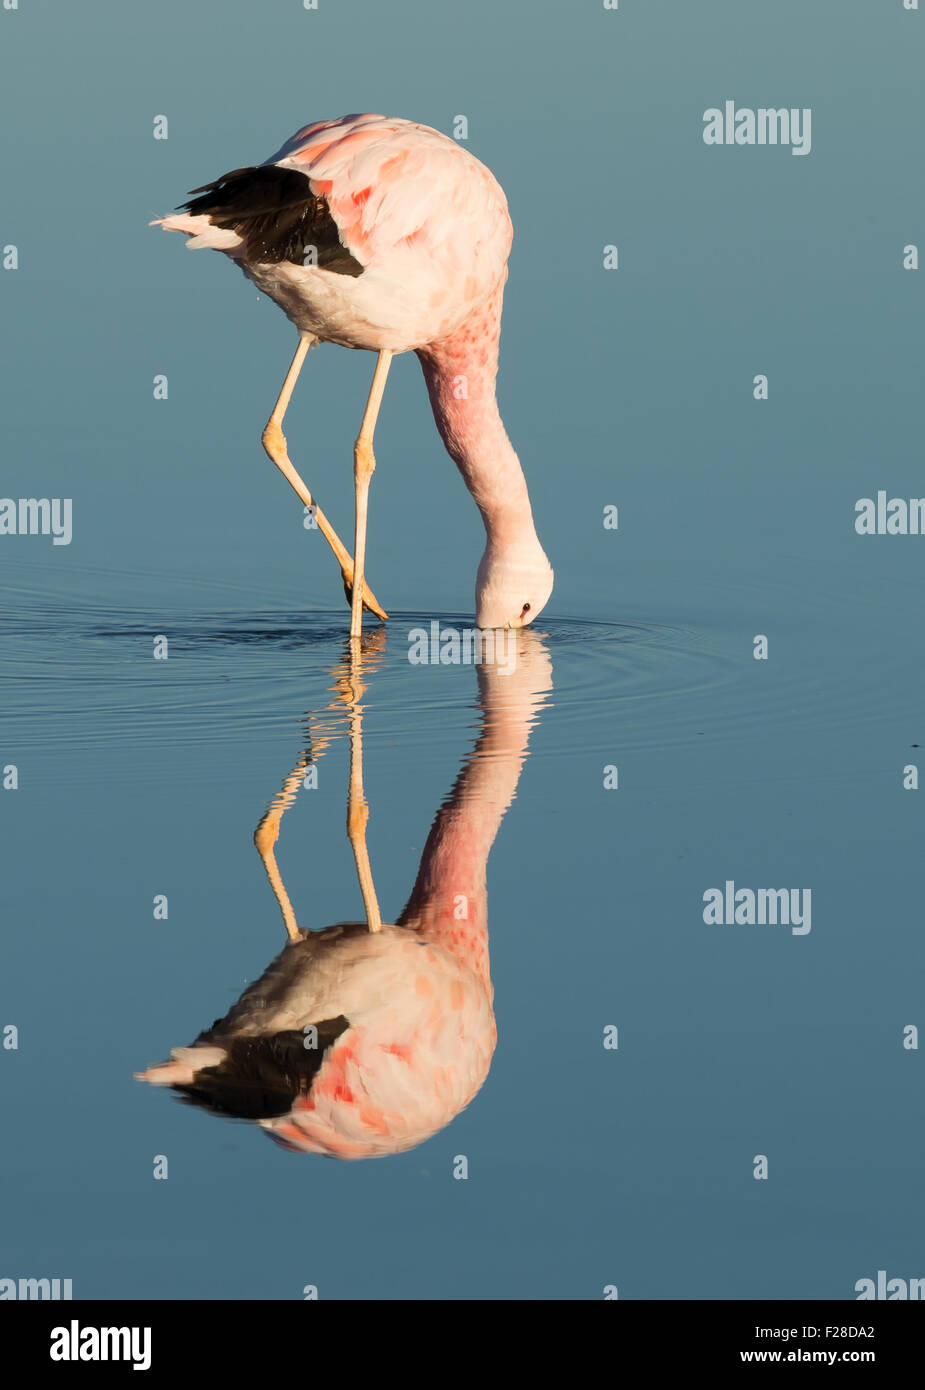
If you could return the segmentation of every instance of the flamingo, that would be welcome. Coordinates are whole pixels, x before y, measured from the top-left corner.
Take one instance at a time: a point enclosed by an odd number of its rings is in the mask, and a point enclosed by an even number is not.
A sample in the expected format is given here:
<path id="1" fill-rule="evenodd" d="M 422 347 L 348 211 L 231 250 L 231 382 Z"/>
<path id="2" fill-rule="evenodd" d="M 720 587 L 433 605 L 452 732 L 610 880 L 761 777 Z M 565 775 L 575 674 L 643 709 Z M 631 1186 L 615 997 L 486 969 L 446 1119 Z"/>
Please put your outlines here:
<path id="1" fill-rule="evenodd" d="M 299 332 L 299 343 L 262 437 L 264 449 L 315 518 L 338 561 L 351 610 L 350 637 L 360 636 L 364 607 L 384 621 L 388 616 L 365 582 L 365 564 L 369 485 L 375 466 L 373 436 L 393 355 L 414 350 L 421 363 L 437 428 L 482 516 L 487 538 L 476 581 L 476 624 L 481 628 L 519 628 L 536 619 L 553 590 L 553 571 L 537 536 L 525 477 L 499 414 L 496 387 L 503 291 L 513 233 L 505 195 L 489 169 L 456 142 L 425 125 L 375 114 L 355 114 L 305 125 L 262 165 L 237 169 L 193 191 L 181 212 L 150 224 L 189 234 L 188 247 L 218 249 L 286 313 Z M 379 354 L 354 451 L 355 518 L 354 553 L 350 555 L 289 458 L 282 423 L 309 348 L 320 341 Z"/>
<path id="2" fill-rule="evenodd" d="M 432 825 L 409 899 L 393 925 L 382 922 L 365 843 L 368 810 L 362 782 L 362 699 L 375 656 L 354 643 L 334 686 L 347 709 L 351 751 L 347 824 L 368 919 L 311 931 L 299 927 L 274 854 L 283 814 L 294 801 L 308 766 L 324 752 L 334 736 L 332 723 L 312 722 L 312 748 L 303 752 L 255 833 L 255 842 L 282 915 L 288 941 L 283 950 L 226 1014 L 186 1047 L 173 1048 L 170 1060 L 147 1068 L 137 1079 L 173 1089 L 181 1098 L 210 1111 L 256 1122 L 278 1145 L 291 1151 L 351 1160 L 405 1152 L 444 1128 L 474 1097 L 487 1077 L 497 1038 L 488 950 L 486 863 L 501 820 L 514 797 L 531 730 L 551 688 L 551 665 L 541 637 L 529 631 L 517 634 L 517 670 L 506 675 L 491 664 L 478 667 L 483 724 L 476 745 Z"/>

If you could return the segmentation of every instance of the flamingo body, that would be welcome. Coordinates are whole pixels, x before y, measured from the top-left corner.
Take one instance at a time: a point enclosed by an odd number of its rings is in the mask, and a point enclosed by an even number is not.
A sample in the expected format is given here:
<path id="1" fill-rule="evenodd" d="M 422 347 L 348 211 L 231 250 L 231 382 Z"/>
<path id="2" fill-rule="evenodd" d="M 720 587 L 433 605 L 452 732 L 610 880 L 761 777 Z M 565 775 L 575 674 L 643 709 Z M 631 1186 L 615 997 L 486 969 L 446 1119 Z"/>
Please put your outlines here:
<path id="1" fill-rule="evenodd" d="M 502 304 L 513 231 L 505 195 L 491 172 L 457 142 L 422 124 L 372 113 L 307 124 L 262 165 L 238 169 L 197 190 L 180 213 L 157 220 L 156 226 L 189 234 L 188 247 L 221 250 L 286 313 L 307 343 L 319 340 L 378 352 L 385 372 L 392 354 L 414 350 L 421 362 L 437 427 L 482 515 L 488 539 L 476 581 L 476 622 L 480 628 L 517 628 L 533 622 L 553 591 L 553 572 L 536 534 L 525 478 L 498 411 L 495 389 Z M 374 463 L 371 438 L 385 380 L 378 371 L 356 449 L 358 585 L 353 589 L 352 636 L 359 635 L 362 604 L 385 616 L 363 593 L 367 492 Z M 286 454 L 280 424 L 295 380 L 288 379 L 264 435 L 265 447 L 304 500 L 309 496 Z M 338 537 L 328 534 L 349 589 L 353 572 Z M 297 376 L 304 352 L 291 369 Z"/>
<path id="2" fill-rule="evenodd" d="M 292 1150 L 347 1159 L 382 1156 L 414 1147 L 448 1124 L 472 1099 L 485 1080 L 497 1038 L 488 973 L 470 965 L 463 954 L 407 928 L 388 926 L 372 935 L 364 924 L 341 924 L 289 944 L 224 1017 L 199 1036 L 191 1047 L 174 1049 L 171 1061 L 149 1068 L 141 1079 L 169 1086 L 205 1108 L 255 1119 L 277 1143 Z M 305 1032 L 310 1024 L 317 1028 L 317 1039 Z"/>
<path id="3" fill-rule="evenodd" d="M 188 246 L 220 249 L 236 261 L 260 289 L 280 306 L 297 328 L 323 340 L 354 348 L 404 352 L 446 337 L 504 281 L 513 232 L 505 195 L 490 171 L 463 147 L 437 131 L 410 121 L 366 114 L 306 125 L 260 167 L 294 171 L 305 178 L 312 195 L 324 200 L 342 245 L 361 267 L 361 273 L 305 264 L 297 246 L 293 258 L 263 263 L 248 258 L 243 216 L 238 229 L 214 227 L 216 201 L 221 206 L 222 179 L 190 205 L 189 215 L 162 219 L 164 228 L 192 233 Z"/>

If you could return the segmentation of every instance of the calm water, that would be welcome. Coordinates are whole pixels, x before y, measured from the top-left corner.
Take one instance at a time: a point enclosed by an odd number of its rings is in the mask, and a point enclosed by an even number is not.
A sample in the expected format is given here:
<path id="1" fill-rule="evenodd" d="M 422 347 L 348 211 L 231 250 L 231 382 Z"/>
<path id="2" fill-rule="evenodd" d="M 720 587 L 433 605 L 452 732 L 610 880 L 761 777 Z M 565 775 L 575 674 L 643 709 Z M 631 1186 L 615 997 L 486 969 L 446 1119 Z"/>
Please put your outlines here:
<path id="1" fill-rule="evenodd" d="M 247 0 L 164 1 L 150 11 L 104 0 L 90 7 L 32 4 L 3 15 L 0 84 L 27 135 L 4 148 L 5 243 L 19 246 L 19 269 L 1 273 L 5 449 L 0 494 L 73 498 L 73 543 L 0 536 L 0 766 L 17 766 L 19 789 L 1 792 L 0 1024 L 19 1028 L 19 1050 L 0 1049 L 0 1277 L 71 1277 L 76 1297 L 300 1299 L 307 1284 L 325 1298 L 600 1298 L 610 1284 L 625 1298 L 842 1298 L 867 1276 L 921 1277 L 921 1052 L 903 1049 L 903 1027 L 922 1023 L 922 793 L 902 790 L 902 769 L 923 756 L 922 538 L 856 536 L 858 497 L 921 495 L 921 275 L 901 270 L 901 250 L 925 225 L 918 165 L 925 16 L 858 0 L 742 7 L 738 0 L 584 7 L 471 0 L 447 40 L 446 16 L 416 1 L 275 8 L 269 64 L 266 9 Z M 203 1113 L 132 1078 L 222 1015 L 285 942 L 282 921 L 251 836 L 305 749 L 329 726 L 317 779 L 284 813 L 276 854 L 299 923 L 316 929 L 363 913 L 345 822 L 350 723 L 335 693 L 348 617 L 334 568 L 258 441 L 294 346 L 290 326 L 227 265 L 146 227 L 208 178 L 264 157 L 303 122 L 362 109 L 405 115 L 446 130 L 466 112 L 472 152 L 488 162 L 508 192 L 516 233 L 505 307 L 499 398 L 558 580 L 525 664 L 510 678 L 524 760 L 488 862 L 488 920 L 499 1044 L 482 1090 L 449 1127 L 406 1154 L 351 1164 L 281 1151 L 256 1126 Z M 481 539 L 478 517 L 437 439 L 416 363 L 395 362 L 377 432 L 367 574 L 393 615 L 383 643 L 370 639 L 361 726 L 371 868 L 386 919 L 405 904 L 432 824 L 491 717 L 473 666 L 410 666 L 407 632 L 418 623 L 468 624 Z M 366 354 L 312 352 L 285 424 L 294 462 L 343 534 L 352 504 L 350 456 L 373 366 Z M 813 106 L 813 153 L 704 147 L 702 111 L 727 99 Z M 811 889 L 812 930 L 703 923 L 703 893 L 730 880 L 738 887 Z M 769 375 L 769 400 L 753 400 L 754 374 Z M 155 115 L 169 117 L 169 140 L 151 139 Z M 620 506 L 619 530 L 602 528 L 605 506 Z M 602 248 L 614 243 L 620 270 L 603 270 Z"/>
<path id="2" fill-rule="evenodd" d="M 300 923 L 317 927 L 363 914 L 345 829 L 348 740 L 334 685 L 345 660 L 344 615 L 218 607 L 125 610 L 15 590 L 2 641 L 8 761 L 14 745 L 21 789 L 4 795 L 4 1018 L 20 1026 L 20 1051 L 4 1054 L 4 1192 L 4 1261 L 14 1270 L 72 1276 L 79 1296 L 298 1298 L 309 1283 L 324 1297 L 596 1297 L 611 1282 L 627 1297 L 847 1297 L 868 1268 L 912 1269 L 918 1240 L 907 1216 L 919 1186 L 920 1124 L 914 1057 L 898 1041 L 918 1004 L 917 823 L 897 774 L 920 720 L 909 646 L 877 644 L 875 614 L 780 587 L 771 596 L 777 627 L 786 615 L 798 678 L 753 660 L 729 594 L 726 619 L 675 624 L 550 618 L 539 626 L 526 660 L 494 686 L 523 715 L 528 755 L 489 861 L 488 916 L 499 1045 L 484 1089 L 450 1127 L 410 1153 L 354 1165 L 279 1151 L 253 1125 L 203 1114 L 133 1080 L 132 1073 L 191 1039 L 225 1009 L 284 943 L 281 921 L 250 836 L 304 748 L 324 743 L 316 789 L 302 790 L 282 821 L 277 859 Z M 362 733 L 371 861 L 386 920 L 406 902 L 431 821 L 485 726 L 474 667 L 409 665 L 407 631 L 431 614 L 394 614 L 385 639 L 368 638 Z M 782 927 L 704 926 L 702 892 L 730 877 L 739 884 L 812 887 L 812 932 L 798 938 Z M 751 1178 L 755 1154 L 769 1155 L 769 1182 Z M 169 660 L 152 659 L 155 633 L 169 635 Z M 619 789 L 603 790 L 604 764 L 618 766 Z M 168 895 L 168 920 L 153 920 L 154 895 Z M 168 1157 L 168 1180 L 152 1178 L 155 1155 Z M 617 1051 L 602 1047 L 605 1026 L 619 1027 Z M 468 1158 L 468 1180 L 451 1176 L 457 1154 Z"/>

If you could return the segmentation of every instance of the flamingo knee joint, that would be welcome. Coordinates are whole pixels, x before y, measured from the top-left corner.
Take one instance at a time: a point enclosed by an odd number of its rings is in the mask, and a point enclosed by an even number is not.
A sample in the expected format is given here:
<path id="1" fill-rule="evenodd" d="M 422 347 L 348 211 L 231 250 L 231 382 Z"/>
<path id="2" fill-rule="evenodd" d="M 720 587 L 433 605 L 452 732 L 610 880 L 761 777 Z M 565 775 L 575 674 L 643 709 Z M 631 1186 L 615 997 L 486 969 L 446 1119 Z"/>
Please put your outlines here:
<path id="1" fill-rule="evenodd" d="M 358 438 L 354 447 L 355 477 L 360 480 L 368 479 L 375 470 L 376 464 L 372 443 L 368 439 Z"/>
<path id="2" fill-rule="evenodd" d="M 271 419 L 266 426 L 262 434 L 262 444 L 271 459 L 275 462 L 277 455 L 286 453 L 287 447 L 287 441 L 279 424 Z"/>

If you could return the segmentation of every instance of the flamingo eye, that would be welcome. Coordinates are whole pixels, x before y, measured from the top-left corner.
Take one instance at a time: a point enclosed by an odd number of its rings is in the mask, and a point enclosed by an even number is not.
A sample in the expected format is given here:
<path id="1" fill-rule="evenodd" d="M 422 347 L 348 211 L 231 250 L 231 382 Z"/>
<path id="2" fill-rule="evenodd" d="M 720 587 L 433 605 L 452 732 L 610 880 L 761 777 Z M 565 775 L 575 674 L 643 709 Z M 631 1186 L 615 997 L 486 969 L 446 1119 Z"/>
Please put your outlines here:
<path id="1" fill-rule="evenodd" d="M 529 603 L 525 603 L 522 610 L 522 614 L 530 611 L 531 606 Z"/>

